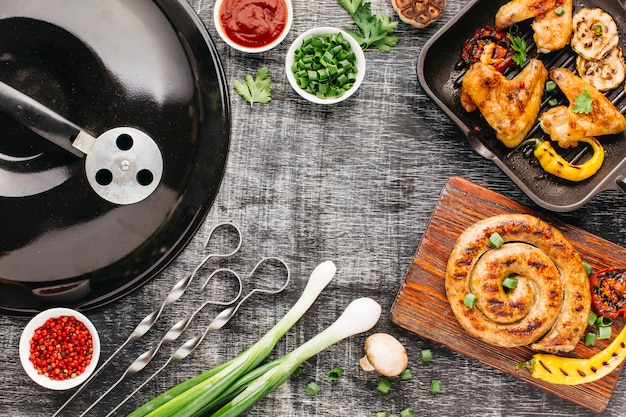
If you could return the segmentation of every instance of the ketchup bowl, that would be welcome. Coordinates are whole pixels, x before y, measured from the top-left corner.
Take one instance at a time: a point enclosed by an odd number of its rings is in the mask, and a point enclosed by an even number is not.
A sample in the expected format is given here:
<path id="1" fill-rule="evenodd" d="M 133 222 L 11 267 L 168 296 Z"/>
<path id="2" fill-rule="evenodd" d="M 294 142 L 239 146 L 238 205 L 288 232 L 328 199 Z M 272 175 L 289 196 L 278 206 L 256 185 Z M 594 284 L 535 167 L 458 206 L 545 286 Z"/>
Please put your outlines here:
<path id="1" fill-rule="evenodd" d="M 214 9 L 214 24 L 219 35 L 228 45 L 237 50 L 249 53 L 258 53 L 270 50 L 282 42 L 291 28 L 293 20 L 293 8 L 291 0 L 217 0 Z"/>
<path id="2" fill-rule="evenodd" d="M 32 318 L 23 330 L 19 344 L 19 351 L 21 364 L 29 377 L 40 386 L 54 390 L 65 390 L 73 388 L 86 381 L 95 370 L 100 356 L 100 340 L 95 327 L 89 319 L 79 312 L 68 308 L 53 308 L 41 312 Z"/>

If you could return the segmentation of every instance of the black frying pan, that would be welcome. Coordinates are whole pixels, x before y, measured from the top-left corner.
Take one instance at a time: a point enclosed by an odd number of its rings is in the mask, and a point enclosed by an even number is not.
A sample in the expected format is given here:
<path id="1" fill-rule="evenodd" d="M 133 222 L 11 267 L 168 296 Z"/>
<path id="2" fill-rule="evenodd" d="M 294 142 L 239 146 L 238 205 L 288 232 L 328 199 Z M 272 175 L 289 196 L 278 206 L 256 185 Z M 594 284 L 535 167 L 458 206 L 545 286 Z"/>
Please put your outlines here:
<path id="1" fill-rule="evenodd" d="M 580 207 L 600 192 L 611 189 L 626 191 L 626 134 L 601 137 L 605 151 L 605 161 L 599 172 L 589 179 L 579 183 L 570 182 L 545 174 L 541 167 L 521 152 L 508 156 L 511 151 L 497 140 L 493 131 L 478 112 L 468 113 L 459 104 L 460 85 L 459 80 L 463 73 L 459 66 L 462 44 L 476 29 L 485 25 L 494 25 L 496 11 L 508 0 L 473 0 L 427 42 L 420 54 L 417 64 L 418 79 L 425 91 L 466 136 L 473 149 L 482 156 L 494 163 L 507 175 L 538 205 L 556 212 L 572 211 Z M 574 0 L 574 9 L 585 7 L 599 7 L 611 14 L 617 25 L 620 33 L 620 45 L 626 50 L 626 9 L 617 1 L 585 0 Z M 575 62 L 573 51 L 567 46 L 564 50 L 538 56 L 548 68 L 560 66 L 574 70 Z M 518 25 L 520 30 L 519 34 L 527 41 L 530 59 L 536 55 L 529 21 Z M 622 87 L 607 94 L 611 100 L 623 114 L 626 110 L 626 98 Z M 529 136 L 538 137 L 543 133 L 536 125 Z M 510 72 L 507 76 L 513 77 L 517 72 Z"/>

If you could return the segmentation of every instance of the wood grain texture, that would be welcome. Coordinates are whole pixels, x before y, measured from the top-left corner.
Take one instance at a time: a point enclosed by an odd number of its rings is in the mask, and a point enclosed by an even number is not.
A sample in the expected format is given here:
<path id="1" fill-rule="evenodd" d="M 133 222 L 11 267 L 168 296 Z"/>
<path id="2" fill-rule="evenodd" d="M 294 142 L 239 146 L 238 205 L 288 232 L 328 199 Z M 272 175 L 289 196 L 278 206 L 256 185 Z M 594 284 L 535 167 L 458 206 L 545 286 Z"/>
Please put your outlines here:
<path id="1" fill-rule="evenodd" d="M 598 237 L 581 229 L 563 223 L 553 218 L 548 218 L 501 195 L 460 177 L 452 177 L 445 186 L 420 244 L 391 310 L 392 321 L 402 327 L 509 374 L 595 412 L 603 411 L 607 407 L 621 371 L 621 367 L 600 381 L 578 385 L 554 385 L 532 378 L 525 370 L 516 371 L 516 365 L 529 359 L 534 352 L 529 347 L 503 348 L 492 346 L 470 335 L 459 325 L 450 308 L 446 295 L 445 284 L 446 264 L 457 237 L 468 227 L 477 221 L 494 215 L 508 213 L 527 213 L 541 217 L 560 229 L 576 248 L 586 262 L 596 269 L 603 269 L 612 266 L 623 267 L 626 259 L 626 249 Z M 581 357 L 589 357 L 607 345 L 607 341 L 601 340 L 593 348 L 585 347 L 581 341 L 571 355 Z M 620 323 L 613 328 L 614 334 L 622 328 Z"/>
<path id="2" fill-rule="evenodd" d="M 202 277 L 218 266 L 230 266 L 245 274 L 263 256 L 280 255 L 290 264 L 293 280 L 281 295 L 253 297 L 223 329 L 209 336 L 189 358 L 167 368 L 114 415 L 123 417 L 139 405 L 177 383 L 234 356 L 270 329 L 295 302 L 313 268 L 322 261 L 333 260 L 338 266 L 337 276 L 305 316 L 277 345 L 272 358 L 296 348 L 330 324 L 355 297 L 370 296 L 383 306 L 383 316 L 373 331 L 389 332 L 405 344 L 414 378 L 408 381 L 392 381 L 393 388 L 386 396 L 377 392 L 378 375 L 362 372 L 358 364 L 366 335 L 351 337 L 308 360 L 300 376 L 291 379 L 245 414 L 249 417 L 373 417 L 378 410 L 396 414 L 408 407 L 419 417 L 511 416 L 516 417 L 593 417 L 595 413 L 391 323 L 390 310 L 441 193 L 450 176 L 462 176 L 530 207 L 533 203 L 495 166 L 472 151 L 461 133 L 420 87 L 415 69 L 418 56 L 426 42 L 467 4 L 467 0 L 449 0 L 440 20 L 421 31 L 400 22 L 397 33 L 401 41 L 387 54 L 368 48 L 366 76 L 363 85 L 351 98 L 336 106 L 318 106 L 307 103 L 290 88 L 284 74 L 284 58 L 290 42 L 307 29 L 319 26 L 353 27 L 351 18 L 336 1 L 294 1 L 294 22 L 288 37 L 276 48 L 263 54 L 245 54 L 235 51 L 219 40 L 213 25 L 213 0 L 189 0 L 216 44 L 228 80 L 232 112 L 232 138 L 225 175 L 217 198 L 200 230 L 180 255 L 159 276 L 128 296 L 86 314 L 99 329 L 105 356 L 116 349 L 141 319 L 154 310 L 177 280 L 187 274 L 206 253 L 204 246 L 209 230 L 219 222 L 230 220 L 239 224 L 245 236 L 241 251 L 234 259 L 208 265 Z M 25 319 L 0 316 L 0 352 L 7 360 L 0 375 L 0 415 L 15 417 L 50 417 L 72 392 L 51 392 L 32 384 L 14 357 Z M 161 324 L 127 348 L 125 352 L 63 416 L 77 416 L 115 381 L 127 365 L 162 336 L 167 328 L 215 293 L 200 291 L 199 285 L 191 287 L 183 298 L 165 311 Z M 559 219 L 619 244 L 626 243 L 626 206 L 623 193 L 606 192 L 576 212 L 556 215 Z M 272 80 L 272 102 L 251 106 L 232 90 L 232 81 L 255 73 L 260 66 L 267 66 Z M 176 346 L 166 346 L 146 369 L 118 386 L 88 417 L 104 416 L 161 364 Z M 617 388 L 602 417 L 626 416 L 626 390 Z M 185 334 L 190 337 L 203 329 L 218 310 L 208 306 Z M 394 12 L 388 0 L 371 0 L 372 11 L 393 16 Z M 308 380 L 316 380 L 323 390 L 313 398 L 302 391 Z M 327 374 L 335 365 L 344 368 L 344 378 L 329 382 Z M 432 349 L 435 359 L 427 364 L 418 361 L 421 349 Z M 442 380 L 442 393 L 433 396 L 428 389 L 431 379 Z"/>

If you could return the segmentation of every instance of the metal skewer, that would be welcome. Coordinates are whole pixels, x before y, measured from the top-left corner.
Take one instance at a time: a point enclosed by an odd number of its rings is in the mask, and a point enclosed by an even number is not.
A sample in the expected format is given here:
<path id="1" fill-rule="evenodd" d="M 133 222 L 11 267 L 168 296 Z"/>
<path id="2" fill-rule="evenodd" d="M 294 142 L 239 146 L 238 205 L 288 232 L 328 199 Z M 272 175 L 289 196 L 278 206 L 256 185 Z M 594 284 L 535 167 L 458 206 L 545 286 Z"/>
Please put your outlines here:
<path id="1" fill-rule="evenodd" d="M 227 301 L 207 300 L 190 315 L 174 324 L 155 346 L 143 353 L 134 360 L 115 383 L 114 383 L 78 417 L 82 417 L 92 409 L 118 385 L 128 377 L 140 372 L 152 360 L 159 350 L 161 346 L 176 340 L 189 326 L 194 317 L 204 308 L 210 304 L 227 306 L 237 302 L 241 295 L 243 288 L 241 279 L 235 272 L 228 269 L 218 269 L 210 275 L 203 287 L 216 275 L 223 272 L 228 272 L 235 277 L 238 283 L 238 291 L 236 296 L 232 299 Z"/>
<path id="2" fill-rule="evenodd" d="M 167 360 L 164 364 L 138 386 L 128 395 L 112 410 L 105 417 L 110 417 L 130 399 L 142 389 L 162 371 L 170 364 L 184 359 L 192 353 L 201 343 L 207 335 L 221 329 L 234 315 L 242 304 L 255 293 L 276 294 L 282 292 L 286 287 L 290 281 L 290 270 L 286 263 L 280 258 L 271 257 L 260 260 L 249 275 L 251 277 L 261 264 L 270 260 L 275 260 L 281 263 L 286 268 L 287 274 L 287 278 L 284 284 L 279 288 L 275 290 L 267 290 L 256 288 L 251 291 L 235 305 L 227 308 L 217 315 L 204 332 L 188 340 L 179 347 Z M 233 270 L 232 273 L 236 274 Z"/>
<path id="3" fill-rule="evenodd" d="M 234 250 L 228 253 L 223 254 L 215 253 L 206 255 L 203 259 L 190 274 L 178 281 L 172 288 L 158 309 L 147 315 L 136 327 L 131 334 L 93 373 L 53 415 L 52 417 L 56 417 L 68 407 L 86 388 L 121 352 L 127 345 L 139 339 L 150 330 L 159 318 L 165 308 L 180 299 L 185 292 L 200 269 L 212 258 L 226 258 L 232 256 L 240 250 L 242 243 L 242 235 L 240 229 L 234 223 L 224 222 L 213 227 L 209 233 L 205 246 L 207 248 L 215 232 L 218 228 L 227 227 L 233 228 L 237 232 L 238 242 Z"/>

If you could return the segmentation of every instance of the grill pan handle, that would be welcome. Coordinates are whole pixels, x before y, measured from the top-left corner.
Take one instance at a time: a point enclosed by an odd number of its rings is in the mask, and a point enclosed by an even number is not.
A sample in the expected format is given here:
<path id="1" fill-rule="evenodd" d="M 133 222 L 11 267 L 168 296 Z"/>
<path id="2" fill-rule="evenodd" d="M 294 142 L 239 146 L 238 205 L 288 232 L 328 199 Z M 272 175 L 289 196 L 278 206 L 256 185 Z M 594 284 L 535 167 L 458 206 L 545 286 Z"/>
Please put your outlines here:
<path id="1" fill-rule="evenodd" d="M 42 137 L 59 146 L 65 150 L 78 157 L 84 157 L 84 153 L 72 145 L 72 141 L 81 132 L 80 128 L 27 95 L 0 81 L 0 112 L 25 127 Z"/>

